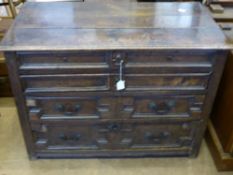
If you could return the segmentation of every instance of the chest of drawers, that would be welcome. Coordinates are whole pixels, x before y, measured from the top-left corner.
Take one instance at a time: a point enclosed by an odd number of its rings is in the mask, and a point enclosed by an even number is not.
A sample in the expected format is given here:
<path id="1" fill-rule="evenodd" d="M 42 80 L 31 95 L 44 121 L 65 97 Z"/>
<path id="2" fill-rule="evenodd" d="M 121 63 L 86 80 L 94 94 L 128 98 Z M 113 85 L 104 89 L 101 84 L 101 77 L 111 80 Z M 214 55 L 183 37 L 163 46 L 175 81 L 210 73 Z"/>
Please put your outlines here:
<path id="1" fill-rule="evenodd" d="M 92 1 L 83 3 L 65 2 L 52 3 L 48 6 L 43 3 L 26 3 L 11 29 L 9 30 L 0 47 L 5 52 L 20 119 L 29 155 L 34 158 L 75 157 L 138 157 L 161 156 L 196 156 L 198 152 L 211 108 L 222 72 L 229 47 L 222 33 L 203 6 L 198 3 L 155 3 L 118 2 L 100 3 Z"/>

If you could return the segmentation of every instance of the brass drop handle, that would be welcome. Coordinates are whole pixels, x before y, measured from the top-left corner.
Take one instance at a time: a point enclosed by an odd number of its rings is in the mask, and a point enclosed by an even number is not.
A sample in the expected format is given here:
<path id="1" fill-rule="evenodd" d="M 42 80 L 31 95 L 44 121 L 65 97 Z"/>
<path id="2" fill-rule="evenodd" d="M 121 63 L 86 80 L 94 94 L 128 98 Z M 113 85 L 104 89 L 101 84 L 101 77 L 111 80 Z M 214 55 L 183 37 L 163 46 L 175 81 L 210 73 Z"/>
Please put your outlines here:
<path id="1" fill-rule="evenodd" d="M 64 134 L 60 134 L 59 138 L 64 141 L 79 141 L 81 137 L 81 135 L 79 134 L 68 136 Z"/>
<path id="2" fill-rule="evenodd" d="M 148 105 L 149 109 L 153 111 L 157 114 L 159 115 L 163 115 L 169 113 L 169 112 L 172 108 L 173 107 L 175 106 L 175 102 L 174 101 L 170 101 L 168 102 L 164 102 L 157 104 L 154 102 L 150 102 Z"/>

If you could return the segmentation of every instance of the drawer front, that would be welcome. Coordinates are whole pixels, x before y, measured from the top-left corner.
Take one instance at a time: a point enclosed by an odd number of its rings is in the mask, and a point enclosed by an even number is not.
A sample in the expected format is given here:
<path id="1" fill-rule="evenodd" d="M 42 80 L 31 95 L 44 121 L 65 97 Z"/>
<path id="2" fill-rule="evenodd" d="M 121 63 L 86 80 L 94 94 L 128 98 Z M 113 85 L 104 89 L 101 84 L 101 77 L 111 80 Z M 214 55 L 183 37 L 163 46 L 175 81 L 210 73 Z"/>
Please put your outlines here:
<path id="1" fill-rule="evenodd" d="M 28 108 L 30 121 L 53 120 L 83 120 L 112 119 L 116 120 L 121 119 L 140 119 L 144 120 L 151 119 L 185 119 L 189 120 L 196 119 L 200 119 L 202 116 L 202 109 L 205 97 L 204 95 L 152 95 L 148 96 L 144 95 L 130 96 L 126 95 L 114 96 L 100 96 L 96 95 L 90 96 L 68 97 L 26 97 L 26 104 Z"/>
<path id="2" fill-rule="evenodd" d="M 22 82 L 23 88 L 26 92 L 50 92 L 81 91 L 102 91 L 109 90 L 110 88 L 110 76 L 108 75 L 23 75 L 25 76 L 20 76 Z"/>
<path id="3" fill-rule="evenodd" d="M 174 51 L 168 50 L 170 51 L 128 51 L 130 52 L 124 51 L 119 51 L 113 52 L 113 57 L 114 64 L 113 64 L 115 68 L 119 67 L 120 60 L 123 60 L 124 70 L 125 73 L 135 74 L 142 73 L 147 73 L 151 74 L 160 73 L 208 73 L 212 72 L 212 68 L 214 63 L 213 55 L 217 52 L 211 51 Z"/>
<path id="4" fill-rule="evenodd" d="M 122 77 L 125 81 L 125 89 L 123 90 L 130 91 L 146 91 L 167 90 L 203 90 L 207 89 L 210 74 L 190 74 L 192 75 L 185 74 L 179 75 L 175 74 L 171 75 L 166 74 L 146 75 L 140 75 L 126 74 Z M 116 84 L 119 78 L 116 76 Z"/>
<path id="5" fill-rule="evenodd" d="M 167 73 L 208 73 L 212 72 L 212 68 L 214 63 L 213 55 L 217 52 L 211 51 L 161 51 L 100 51 L 66 52 L 41 52 L 37 53 L 29 52 L 18 52 L 17 56 L 19 61 L 19 70 L 20 74 L 57 74 L 55 73 L 64 74 L 75 73 L 82 74 L 91 73 L 89 74 L 102 73 L 118 73 L 121 60 L 123 61 L 124 72 L 127 74 L 133 74 L 144 73 L 148 74 Z"/>
<path id="6" fill-rule="evenodd" d="M 108 122 L 106 123 L 99 123 L 89 124 L 85 123 L 64 125 L 65 124 L 52 124 L 34 125 L 32 126 L 34 138 L 35 145 L 37 149 L 46 150 L 99 150 L 97 151 L 106 150 L 117 150 L 121 149 L 136 150 L 140 149 L 151 150 L 161 148 L 167 149 L 172 148 L 176 148 L 191 147 L 193 143 L 195 135 L 197 134 L 198 126 L 196 122 L 190 123 L 173 123 L 175 124 L 167 123 L 145 123 L 143 124 L 137 123 Z"/>
<path id="7" fill-rule="evenodd" d="M 112 118 L 116 116 L 114 114 L 115 110 L 115 102 L 113 98 L 109 97 L 103 97 L 101 98 L 97 96 L 91 97 L 38 97 L 34 98 L 30 97 L 27 97 L 26 104 L 28 108 L 30 121 L 51 120 L 84 120 L 97 119 Z"/>
<path id="8" fill-rule="evenodd" d="M 68 74 L 66 75 L 21 75 L 20 77 L 22 82 L 23 88 L 26 92 L 56 92 L 75 91 L 73 92 L 82 91 L 106 91 L 110 90 L 117 91 L 116 86 L 119 79 L 119 75 L 111 76 L 106 74 L 96 75 L 86 74 L 84 75 Z M 187 75 L 189 74 L 179 75 L 163 75 L 165 74 L 159 75 L 160 74 L 152 75 L 138 75 L 126 74 L 122 77 L 125 81 L 125 88 L 122 89 L 125 91 L 148 91 L 173 90 L 171 91 L 180 90 L 206 90 L 208 87 L 208 82 L 211 74 L 195 74 Z"/>
<path id="9" fill-rule="evenodd" d="M 44 74 L 61 73 L 65 74 L 72 73 L 83 73 L 81 74 L 89 73 L 93 74 L 94 73 L 104 73 L 109 72 L 110 67 L 109 52 L 107 51 L 95 51 L 87 52 L 81 51 L 83 52 L 70 52 L 66 53 L 58 52 L 42 52 L 37 53 L 29 52 L 20 52 L 17 54 L 20 64 L 19 70 L 21 74 Z"/>
<path id="10" fill-rule="evenodd" d="M 162 95 L 153 96 L 153 95 L 148 96 L 144 96 L 126 97 L 121 97 L 119 108 L 120 109 L 116 110 L 120 112 L 117 114 L 123 118 L 134 119 L 162 119 L 200 119 L 202 116 L 203 107 L 205 96 L 203 95 Z"/>

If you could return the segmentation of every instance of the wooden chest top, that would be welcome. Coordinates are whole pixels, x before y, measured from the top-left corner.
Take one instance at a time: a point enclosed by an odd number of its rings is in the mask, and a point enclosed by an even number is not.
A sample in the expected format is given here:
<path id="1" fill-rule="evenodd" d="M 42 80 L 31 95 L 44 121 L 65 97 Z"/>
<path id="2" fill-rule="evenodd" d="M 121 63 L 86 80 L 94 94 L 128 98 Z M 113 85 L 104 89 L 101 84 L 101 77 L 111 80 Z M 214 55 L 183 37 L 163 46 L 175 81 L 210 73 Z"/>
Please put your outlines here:
<path id="1" fill-rule="evenodd" d="M 52 2 L 48 3 L 30 2 L 25 3 L 25 4 L 10 30 L 8 32 L 0 46 L 0 50 L 8 51 L 21 50 L 84 50 L 123 49 L 229 49 L 232 45 L 225 37 L 221 30 L 215 23 L 206 8 L 199 3 L 195 2 L 182 3 L 178 2 L 168 3 L 148 3 L 126 2 L 117 2 L 101 3 L 97 1 L 89 2 Z"/>

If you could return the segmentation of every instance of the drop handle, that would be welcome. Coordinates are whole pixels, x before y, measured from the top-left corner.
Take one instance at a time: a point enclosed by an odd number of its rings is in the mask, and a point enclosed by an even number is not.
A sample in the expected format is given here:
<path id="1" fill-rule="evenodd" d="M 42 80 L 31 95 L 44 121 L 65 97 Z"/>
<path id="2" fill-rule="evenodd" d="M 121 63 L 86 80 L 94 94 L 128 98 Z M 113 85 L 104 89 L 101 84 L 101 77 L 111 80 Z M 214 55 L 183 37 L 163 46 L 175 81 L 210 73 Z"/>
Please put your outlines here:
<path id="1" fill-rule="evenodd" d="M 81 107 L 80 105 L 75 105 L 72 109 L 69 109 L 63 113 L 66 115 L 73 115 L 80 111 Z"/>
<path id="2" fill-rule="evenodd" d="M 110 123 L 107 127 L 109 131 L 115 132 L 119 131 L 121 127 L 120 126 L 119 124 L 113 123 L 111 125 Z"/>
<path id="3" fill-rule="evenodd" d="M 80 111 L 81 107 L 81 105 L 77 104 L 74 106 L 67 105 L 61 104 L 56 104 L 55 106 L 55 110 L 64 114 L 65 115 L 73 115 L 78 112 Z"/>
<path id="4" fill-rule="evenodd" d="M 81 137 L 81 135 L 80 134 L 72 135 L 69 136 L 64 134 L 60 134 L 59 138 L 64 141 L 79 141 Z"/>
<path id="5" fill-rule="evenodd" d="M 159 142 L 163 139 L 166 139 L 171 136 L 171 133 L 167 131 L 163 131 L 165 132 L 160 132 L 158 136 L 156 136 L 150 132 L 146 132 L 144 135 L 144 139 L 155 142 Z"/>
<path id="6" fill-rule="evenodd" d="M 144 139 L 149 140 L 147 141 L 160 142 L 161 139 L 160 138 L 155 136 L 150 132 L 146 132 L 144 135 Z"/>
<path id="7" fill-rule="evenodd" d="M 150 102 L 148 105 L 149 109 L 153 111 L 154 112 L 159 115 L 163 115 L 169 113 L 174 106 L 175 106 L 175 102 L 174 101 L 170 101 L 168 102 L 164 102 L 157 104 L 154 102 Z"/>

